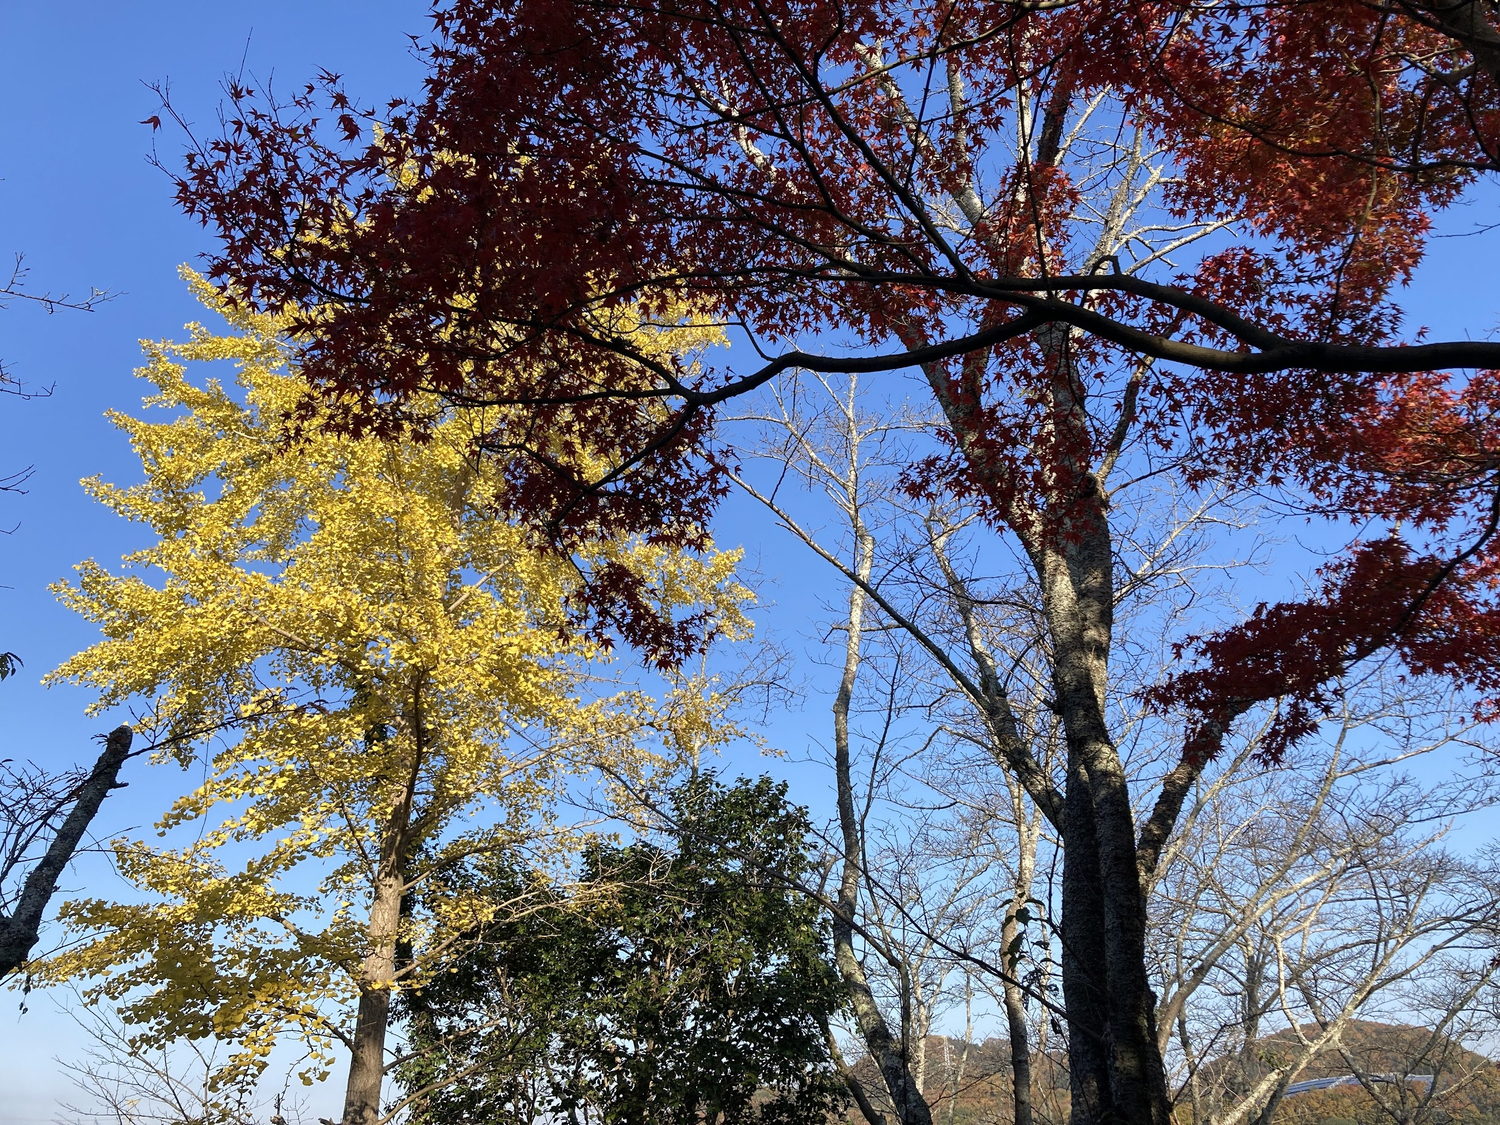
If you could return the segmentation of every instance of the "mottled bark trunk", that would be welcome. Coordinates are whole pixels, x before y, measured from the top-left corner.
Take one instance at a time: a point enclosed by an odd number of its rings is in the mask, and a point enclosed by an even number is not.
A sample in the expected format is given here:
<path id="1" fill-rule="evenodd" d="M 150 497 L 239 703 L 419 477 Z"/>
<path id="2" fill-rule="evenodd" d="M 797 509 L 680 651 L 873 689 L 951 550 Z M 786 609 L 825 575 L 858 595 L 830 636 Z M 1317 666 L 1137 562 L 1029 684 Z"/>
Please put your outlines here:
<path id="1" fill-rule="evenodd" d="M 1155 1019 L 1155 996 L 1149 985 L 1145 960 L 1145 909 L 1137 868 L 1132 817 L 1122 768 L 1112 747 L 1098 738 L 1096 722 L 1086 719 L 1069 731 L 1070 781 L 1065 803 L 1064 942 L 1071 949 L 1064 962 L 1064 988 L 1070 1021 L 1070 1064 L 1088 1076 L 1096 1073 L 1094 1038 L 1102 1034 L 1107 1040 L 1108 1088 L 1083 1089 L 1085 1098 L 1098 1097 L 1099 1118 L 1088 1116 L 1088 1101 L 1074 1115 L 1075 1125 L 1093 1120 L 1118 1122 L 1122 1125 L 1168 1125 L 1170 1105 Z M 1096 982 L 1103 971 L 1102 996 Z"/>
<path id="2" fill-rule="evenodd" d="M 1013 1111 L 1016 1125 L 1032 1125 L 1032 1084 L 1029 1033 L 1020 989 L 1007 983 L 1003 997 L 1007 1019 L 1013 1087 Z"/>
<path id="3" fill-rule="evenodd" d="M 1061 929 L 1061 973 L 1068 1034 L 1068 1053 L 1071 1102 L 1070 1125 L 1097 1125 L 1114 1119 L 1109 1067 L 1109 986 L 1105 968 L 1103 895 L 1099 883 L 1099 865 L 1093 825 L 1092 799 L 1082 765 L 1070 759 L 1064 806 L 1064 860 Z"/>
<path id="4" fill-rule="evenodd" d="M 903 1038 L 906 1042 L 918 1093 L 926 1100 L 925 1092 L 927 1077 L 927 1041 L 930 1018 L 926 1008 L 919 996 L 914 1004 L 912 1017 L 907 1020 L 908 1027 L 904 1029 Z"/>
<path id="5" fill-rule="evenodd" d="M 1006 1015 L 1012 1076 L 1014 1125 L 1032 1125 L 1032 1087 L 1030 1030 L 1027 1022 L 1023 991 L 1013 978 L 1002 981 L 1002 998 Z M 1025 819 L 1019 800 L 1013 796 L 1018 844 L 1016 881 L 1009 910 L 1002 929 L 1002 948 L 1010 950 L 1023 932 L 1017 915 L 1030 901 L 1035 856 L 1036 836 Z"/>
<path id="6" fill-rule="evenodd" d="M 1091 477 L 1089 492 L 1074 497 L 1073 508 L 1037 560 L 1053 647 L 1053 676 L 1068 749 L 1070 773 L 1065 815 L 1065 917 L 1069 869 L 1073 874 L 1074 907 L 1089 915 L 1087 923 L 1076 920 L 1068 939 L 1079 950 L 1087 940 L 1094 956 L 1101 950 L 1081 930 L 1102 924 L 1102 947 L 1107 1021 L 1101 1028 L 1093 1011 L 1086 1018 L 1108 1038 L 1108 1098 L 1103 1119 L 1130 1125 L 1169 1125 L 1170 1105 L 1155 1019 L 1155 997 L 1150 988 L 1145 961 L 1145 906 L 1137 857 L 1135 824 L 1123 767 L 1108 732 L 1105 709 L 1113 603 L 1111 542 L 1104 501 Z M 1075 854 L 1091 828 L 1093 859 Z M 1075 897 L 1082 892 L 1095 900 L 1085 908 Z M 1096 961 L 1088 971 L 1100 971 Z"/>
<path id="7" fill-rule="evenodd" d="M 1156 998 L 1150 986 L 1146 965 L 1146 918 L 1135 853 L 1134 826 L 1123 770 L 1112 747 L 1090 762 L 1090 785 L 1093 792 L 1101 876 L 1104 893 L 1106 967 L 1109 981 L 1111 1093 L 1117 1118 L 1132 1125 L 1169 1125 L 1171 1109 L 1155 1014 Z"/>

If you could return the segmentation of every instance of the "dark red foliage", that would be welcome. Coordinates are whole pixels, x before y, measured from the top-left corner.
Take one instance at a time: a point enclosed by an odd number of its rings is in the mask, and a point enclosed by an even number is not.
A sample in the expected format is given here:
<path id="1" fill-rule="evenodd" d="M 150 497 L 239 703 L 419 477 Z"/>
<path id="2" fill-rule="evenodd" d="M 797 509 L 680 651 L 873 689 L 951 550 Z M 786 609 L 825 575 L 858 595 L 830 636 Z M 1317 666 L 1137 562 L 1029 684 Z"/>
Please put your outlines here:
<path id="1" fill-rule="evenodd" d="M 1337 1 L 1216 5 L 1098 0 L 1031 6 L 959 0 L 903 5 L 858 0 L 453 0 L 436 8 L 426 92 L 376 114 L 352 107 L 331 75 L 284 103 L 231 87 L 225 132 L 193 149 L 177 182 L 180 203 L 221 237 L 211 275 L 244 301 L 296 311 L 306 374 L 360 404 L 351 426 L 409 426 L 415 392 L 507 407 L 481 446 L 506 460 L 501 508 L 571 551 L 595 537 L 631 533 L 697 547 L 723 490 L 712 408 L 792 367 L 851 372 L 920 367 L 945 407 L 953 453 L 914 468 L 910 487 L 978 497 L 995 523 L 1036 544 L 1077 536 L 1114 423 L 1088 414 L 1093 399 L 1117 400 L 1142 439 L 1198 486 L 1214 481 L 1282 487 L 1325 514 L 1362 521 L 1380 536 L 1327 567 L 1307 601 L 1274 606 L 1192 647 L 1202 662 L 1158 691 L 1157 703 L 1194 712 L 1199 731 L 1226 724 L 1251 703 L 1285 697 L 1272 755 L 1307 731 L 1352 663 L 1391 648 L 1411 667 L 1495 691 L 1493 506 L 1500 484 L 1493 418 L 1500 344 L 1403 342 L 1392 295 L 1420 260 L 1430 215 L 1495 166 L 1500 135 L 1500 55 L 1450 8 Z M 1160 146 L 1173 174 L 1161 206 L 1182 223 L 1242 216 L 1229 244 L 1178 272 L 1100 258 L 1074 217 L 1086 187 L 1062 156 L 1068 124 L 1094 96 L 1107 99 L 1100 132 Z M 754 368 L 685 367 L 642 352 L 618 326 L 636 311 L 665 315 L 685 301 L 699 316 L 741 329 L 762 352 Z M 692 648 L 691 627 L 653 619 L 651 592 L 617 568 L 594 575 L 593 604 L 612 628 L 666 663 Z M 1015 147 L 1019 95 L 1028 103 L 1031 142 Z M 848 350 L 799 351 L 806 339 L 853 341 Z M 1431 372 L 1481 368 L 1471 379 Z"/>
<path id="2" fill-rule="evenodd" d="M 1278 701 L 1278 711 L 1260 743 L 1259 758 L 1276 763 L 1296 741 L 1312 731 L 1342 694 L 1337 675 L 1382 649 L 1393 648 L 1413 672 L 1445 674 L 1492 697 L 1500 690 L 1500 611 L 1483 594 L 1494 578 L 1494 565 L 1452 565 L 1451 560 L 1412 555 L 1405 544 L 1393 537 L 1355 547 L 1349 557 L 1323 569 L 1321 587 L 1307 601 L 1259 605 L 1249 620 L 1211 636 L 1178 644 L 1178 655 L 1191 646 L 1203 660 L 1203 667 L 1177 676 L 1150 692 L 1157 706 L 1182 708 L 1198 717 L 1184 748 L 1189 758 L 1211 757 L 1217 752 L 1220 738 L 1233 719 L 1257 703 Z M 1481 705 L 1479 717 L 1489 718 L 1489 705 Z"/>

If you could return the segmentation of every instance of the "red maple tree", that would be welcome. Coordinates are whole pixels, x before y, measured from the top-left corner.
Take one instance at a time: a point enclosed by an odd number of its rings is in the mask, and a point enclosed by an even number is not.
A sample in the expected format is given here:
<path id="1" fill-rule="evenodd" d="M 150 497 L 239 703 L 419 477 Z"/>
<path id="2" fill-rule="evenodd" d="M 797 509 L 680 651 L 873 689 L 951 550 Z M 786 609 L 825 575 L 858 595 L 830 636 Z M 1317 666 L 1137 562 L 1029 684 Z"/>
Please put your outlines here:
<path id="1" fill-rule="evenodd" d="M 1449 675 L 1487 701 L 1500 689 L 1497 402 L 1500 343 L 1405 339 L 1393 294 L 1420 261 L 1431 218 L 1500 160 L 1500 41 L 1489 0 L 1424 0 L 1237 3 L 929 0 L 905 5 L 847 0 L 454 0 L 437 6 L 425 94 L 375 113 L 354 106 L 331 74 L 284 102 L 234 84 L 224 132 L 195 146 L 176 182 L 180 203 L 221 238 L 210 272 L 242 301 L 297 311 L 305 374 L 348 402 L 351 426 L 415 426 L 414 391 L 510 408 L 481 444 L 507 468 L 502 508 L 566 550 L 592 535 L 626 531 L 684 548 L 702 543 L 733 454 L 715 430 L 715 408 L 787 372 L 919 371 L 945 420 L 946 451 L 913 468 L 910 489 L 967 498 L 1023 549 L 1041 592 L 1070 764 L 1055 787 L 1018 746 L 1013 764 L 1065 842 L 1063 973 L 1075 1121 L 1165 1125 L 1171 1113 L 1145 960 L 1143 891 L 1190 788 L 1239 715 L 1277 700 L 1272 755 L 1312 730 L 1354 663 L 1392 652 L 1415 673 Z M 1184 721 L 1182 753 L 1140 826 L 1105 712 L 1115 584 L 1108 474 L 1131 442 L 1192 485 L 1278 488 L 1335 526 L 1363 529 L 1311 582 L 1312 593 L 1178 646 L 1190 667 L 1153 690 L 1153 703 Z M 686 305 L 751 340 L 756 363 L 674 366 L 640 352 L 619 325 Z M 692 650 L 692 630 L 654 615 L 651 592 L 623 574 L 595 575 L 597 621 L 666 664 Z M 918 1094 L 889 1082 L 902 1122 L 930 1120 Z M 1001 683 L 980 703 L 1003 725 L 1008 704 Z M 1118 215 L 1145 207 L 1149 233 L 1119 229 Z M 350 1105 L 350 1125 L 376 1111 Z"/>

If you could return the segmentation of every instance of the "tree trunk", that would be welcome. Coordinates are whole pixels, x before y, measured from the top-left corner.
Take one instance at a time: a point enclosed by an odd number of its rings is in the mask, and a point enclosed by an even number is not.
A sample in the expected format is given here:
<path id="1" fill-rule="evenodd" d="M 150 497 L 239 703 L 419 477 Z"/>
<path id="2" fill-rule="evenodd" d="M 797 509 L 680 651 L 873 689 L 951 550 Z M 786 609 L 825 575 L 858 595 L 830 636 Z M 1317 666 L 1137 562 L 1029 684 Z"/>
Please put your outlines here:
<path id="1" fill-rule="evenodd" d="M 381 1116 L 381 1096 L 385 1065 L 384 1045 L 388 1025 L 392 982 L 396 972 L 396 949 L 399 932 L 404 879 L 399 869 L 377 878 L 368 929 L 369 948 L 361 966 L 360 989 L 342 1125 L 377 1125 Z"/>
<path id="2" fill-rule="evenodd" d="M 1032 1125 L 1033 1116 L 1030 1031 L 1026 1017 L 1024 992 L 1015 978 L 1015 961 L 1010 967 L 1010 979 L 1002 980 L 1003 1000 L 1008 1028 L 1009 1050 L 1012 1074 L 1014 1125 Z M 1016 875 L 1009 911 L 1002 927 L 1002 949 L 1010 950 L 1025 933 L 1018 916 L 1023 909 L 1029 909 L 1034 875 L 1036 850 L 1040 827 L 1035 820 L 1026 816 L 1023 796 L 1012 785 L 1012 800 L 1017 838 Z"/>
<path id="3" fill-rule="evenodd" d="M 1155 1018 L 1155 997 L 1150 988 L 1145 963 L 1145 906 L 1137 857 L 1135 824 L 1124 770 L 1106 727 L 1105 706 L 1113 608 L 1112 549 L 1106 513 L 1096 480 L 1086 476 L 1090 488 L 1050 533 L 1057 540 L 1038 553 L 1038 571 L 1053 648 L 1054 685 L 1067 743 L 1070 768 L 1065 817 L 1065 901 L 1071 869 L 1076 910 L 1080 893 L 1093 897 L 1086 928 L 1092 930 L 1101 923 L 1107 1021 L 1101 1026 L 1092 1010 L 1087 1017 L 1094 1033 L 1108 1036 L 1108 1102 L 1100 1104 L 1106 1119 L 1134 1125 L 1169 1125 L 1170 1105 Z M 1086 938 L 1076 921 L 1068 937 L 1078 951 L 1087 939 L 1091 958 L 1099 952 L 1093 938 Z M 1086 842 L 1080 857 L 1078 833 L 1092 837 L 1093 861 Z M 1086 969 L 1097 974 L 1101 962 L 1095 961 Z M 1069 1001 L 1070 1025 L 1078 1026 Z"/>
<path id="4" fill-rule="evenodd" d="M 1054 706 L 1061 717 L 1069 761 L 1069 782 L 1064 800 L 1064 995 L 1068 1013 L 1071 1082 L 1076 1083 L 1072 1124 L 1170 1125 L 1170 1102 L 1145 963 L 1145 904 L 1137 855 L 1135 826 L 1124 771 L 1108 731 L 1106 704 L 1114 606 L 1112 539 L 1106 497 L 1090 466 L 1094 442 L 1084 404 L 1084 385 L 1073 365 L 1068 329 L 1058 328 L 1040 339 L 1053 367 L 1050 377 L 1050 418 L 1035 450 L 1048 478 L 1038 507 L 1019 502 L 985 440 L 988 428 L 977 379 L 962 387 L 949 382 L 939 364 L 924 369 L 975 480 L 1027 550 L 1039 582 L 1051 648 Z"/>
<path id="5" fill-rule="evenodd" d="M 1111 1093 L 1117 1115 L 1124 1121 L 1144 1125 L 1170 1125 L 1170 1103 L 1155 1014 L 1156 998 L 1150 987 L 1146 966 L 1146 916 L 1136 860 L 1134 824 L 1123 769 L 1113 749 L 1095 747 L 1089 765 L 1089 782 L 1093 798 L 1101 880 L 1104 894 L 1106 972 L 1109 984 Z"/>
<path id="6" fill-rule="evenodd" d="M 859 586 L 851 588 L 845 661 L 839 692 L 834 702 L 835 756 L 838 810 L 844 855 L 833 923 L 835 960 L 862 1037 L 872 1058 L 877 1063 L 900 1125 L 932 1125 L 932 1115 L 911 1072 L 902 1044 L 893 1036 L 875 1000 L 863 968 L 853 946 L 854 922 L 857 909 L 863 848 L 860 824 L 855 810 L 851 767 L 848 716 L 860 658 L 861 630 L 865 595 Z M 874 541 L 855 517 L 856 573 L 863 579 L 868 578 L 873 560 Z"/>
<path id="7" fill-rule="evenodd" d="M 868 1050 L 877 1064 L 901 1125 L 932 1125 L 931 1113 L 919 1090 L 899 1041 L 892 1034 L 876 1003 L 852 943 L 853 928 L 847 922 L 835 917 L 833 932 L 836 963 L 849 997 L 857 1025 Z M 841 915 L 856 903 L 841 894 L 838 908 Z"/>
<path id="8" fill-rule="evenodd" d="M 1064 850 L 1061 932 L 1061 973 L 1068 1034 L 1068 1053 L 1071 1100 L 1070 1125 L 1098 1125 L 1115 1119 L 1109 1068 L 1109 988 L 1105 966 L 1103 901 L 1093 823 L 1092 801 L 1083 767 L 1071 755 L 1064 804 Z"/>
<path id="9" fill-rule="evenodd" d="M 391 993 L 398 971 L 398 958 L 409 963 L 412 953 L 403 936 L 403 908 L 407 906 L 407 866 L 414 835 L 414 804 L 427 741 L 423 705 L 424 674 L 419 673 L 412 686 L 411 709 L 404 722 L 411 742 L 411 757 L 406 763 L 381 834 L 379 856 L 373 882 L 366 951 L 359 973 L 359 994 L 342 1125 L 378 1125 L 381 1119 L 381 1096 L 385 1066 L 385 1041 L 389 1020 Z"/>
<path id="10" fill-rule="evenodd" d="M 1032 1125 L 1032 1080 L 1030 1062 L 1029 1033 L 1020 989 L 1007 981 L 1003 987 L 1003 998 L 1007 1019 L 1013 1092 L 1014 1125 Z M 968 1047 L 966 1042 L 964 1055 L 966 1059 Z M 960 1064 L 960 1075 L 964 1067 Z"/>
<path id="11" fill-rule="evenodd" d="M 107 736 L 106 743 L 89 776 L 80 786 L 73 806 L 42 857 L 27 875 L 13 913 L 8 917 L 0 916 L 0 980 L 20 969 L 39 939 L 42 919 L 63 871 L 69 863 L 108 793 L 118 787 L 117 778 L 130 749 L 133 733 L 129 725 L 121 725 Z"/>
<path id="12" fill-rule="evenodd" d="M 903 1033 L 909 1057 L 915 1056 L 911 1068 L 914 1072 L 916 1089 L 925 1102 L 925 1092 L 928 1062 L 927 1047 L 928 1032 L 930 1025 L 930 1014 L 918 995 L 911 1006 L 912 1014 Z"/>

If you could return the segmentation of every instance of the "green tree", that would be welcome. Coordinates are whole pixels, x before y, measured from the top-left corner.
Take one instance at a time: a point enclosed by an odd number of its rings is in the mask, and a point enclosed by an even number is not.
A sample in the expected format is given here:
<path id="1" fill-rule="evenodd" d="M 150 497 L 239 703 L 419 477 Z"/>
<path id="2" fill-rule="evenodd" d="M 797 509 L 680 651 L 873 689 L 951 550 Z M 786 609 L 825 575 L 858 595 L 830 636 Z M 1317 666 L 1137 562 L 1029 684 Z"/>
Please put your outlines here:
<path id="1" fill-rule="evenodd" d="M 588 850 L 580 889 L 551 891 L 547 906 L 521 918 L 498 915 L 458 962 L 401 1001 L 412 1057 L 401 1069 L 419 1125 L 509 1125 L 549 1119 L 639 1125 L 817 1122 L 846 1103 L 846 1091 L 831 1053 L 827 1023 L 842 1001 L 817 905 L 796 887 L 809 871 L 806 813 L 785 800 L 785 785 L 742 779 L 728 788 L 703 775 L 673 790 L 664 838 Z M 524 876 L 488 859 L 446 876 L 494 900 L 529 897 Z"/>

